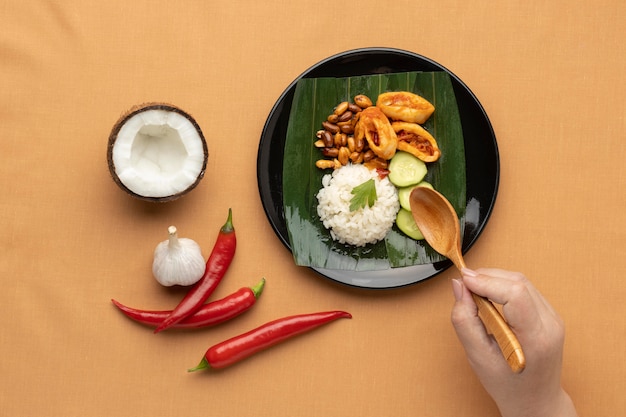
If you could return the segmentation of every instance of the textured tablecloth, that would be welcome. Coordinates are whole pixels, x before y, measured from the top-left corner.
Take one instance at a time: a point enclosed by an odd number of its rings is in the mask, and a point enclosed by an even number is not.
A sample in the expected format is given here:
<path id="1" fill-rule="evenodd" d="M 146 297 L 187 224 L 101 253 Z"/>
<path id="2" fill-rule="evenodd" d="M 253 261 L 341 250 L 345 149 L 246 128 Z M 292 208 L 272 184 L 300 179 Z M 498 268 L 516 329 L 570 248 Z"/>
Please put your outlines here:
<path id="1" fill-rule="evenodd" d="M 424 283 L 388 291 L 368 291 L 337 284 L 295 264 L 291 255 L 275 235 L 265 215 L 257 189 L 256 159 L 261 130 L 274 103 L 295 77 L 320 60 L 345 50 L 375 46 L 401 48 L 432 58 L 461 78 L 476 95 L 488 113 L 498 140 L 501 165 L 500 189 L 491 220 L 465 259 L 470 267 L 492 266 L 525 272 L 562 315 L 567 325 L 563 382 L 583 416 L 625 416 L 623 347 L 626 335 L 626 256 L 625 37 L 626 3 L 619 1 L 478 1 L 396 2 L 188 1 L 5 1 L 0 1 L 0 225 L 0 273 L 3 318 L 0 333 L 0 408 L 5 416 L 342 416 L 498 416 L 498 411 L 471 371 L 450 324 L 452 268 Z M 151 275 L 152 251 L 171 223 L 209 252 L 231 206 L 239 241 L 236 258 L 214 297 L 222 296 L 267 277 L 266 290 L 252 311 L 218 328 L 194 332 L 166 332 L 157 335 L 123 317 L 110 302 L 111 297 L 136 307 L 173 308 L 185 291 L 162 288 Z M 150 101 L 168 101 L 191 113 L 204 130 L 210 153 L 206 176 L 194 192 L 175 202 L 159 205 L 140 202 L 124 194 L 110 178 L 106 161 L 107 138 L 115 120 L 132 105 Z M 282 315 L 342 308 L 355 316 L 278 346 L 223 372 L 189 373 L 209 345 Z"/>

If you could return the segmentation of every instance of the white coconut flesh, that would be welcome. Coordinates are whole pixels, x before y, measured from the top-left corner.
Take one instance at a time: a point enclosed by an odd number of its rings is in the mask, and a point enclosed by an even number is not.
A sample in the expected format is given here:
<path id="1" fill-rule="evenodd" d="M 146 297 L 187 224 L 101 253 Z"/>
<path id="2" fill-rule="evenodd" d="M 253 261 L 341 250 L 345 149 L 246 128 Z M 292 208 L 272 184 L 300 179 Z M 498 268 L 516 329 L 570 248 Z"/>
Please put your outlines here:
<path id="1" fill-rule="evenodd" d="M 125 120 L 119 130 L 111 151 L 111 158 L 115 174 L 123 185 L 138 196 L 157 199 L 181 194 L 196 184 L 203 174 L 207 159 L 206 145 L 196 125 L 186 117 L 178 112 L 159 109 L 149 109 L 137 113 Z"/>

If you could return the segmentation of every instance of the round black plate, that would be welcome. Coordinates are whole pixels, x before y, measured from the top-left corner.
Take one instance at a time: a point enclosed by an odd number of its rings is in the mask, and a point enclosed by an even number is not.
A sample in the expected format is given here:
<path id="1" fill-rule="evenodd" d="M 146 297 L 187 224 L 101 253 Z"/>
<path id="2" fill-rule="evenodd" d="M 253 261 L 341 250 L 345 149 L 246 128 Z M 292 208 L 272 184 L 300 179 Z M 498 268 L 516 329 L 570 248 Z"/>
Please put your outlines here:
<path id="1" fill-rule="evenodd" d="M 499 181 L 499 157 L 496 139 L 490 122 L 481 104 L 467 86 L 457 77 L 441 65 L 423 56 L 407 51 L 389 48 L 365 48 L 343 52 L 318 62 L 295 79 L 280 96 L 269 114 L 261 136 L 257 158 L 257 175 L 259 192 L 266 215 L 277 236 L 287 248 L 291 250 L 284 213 L 282 187 L 283 152 L 289 116 L 296 83 L 300 78 L 338 77 L 412 71 L 444 71 L 450 74 L 458 105 L 463 130 L 466 157 L 467 199 L 462 247 L 464 254 L 474 244 L 487 222 L 495 203 Z M 448 260 L 442 262 L 378 271 L 362 272 L 313 268 L 318 273 L 330 279 L 351 286 L 376 289 L 401 287 L 419 282 L 436 275 L 452 265 Z"/>

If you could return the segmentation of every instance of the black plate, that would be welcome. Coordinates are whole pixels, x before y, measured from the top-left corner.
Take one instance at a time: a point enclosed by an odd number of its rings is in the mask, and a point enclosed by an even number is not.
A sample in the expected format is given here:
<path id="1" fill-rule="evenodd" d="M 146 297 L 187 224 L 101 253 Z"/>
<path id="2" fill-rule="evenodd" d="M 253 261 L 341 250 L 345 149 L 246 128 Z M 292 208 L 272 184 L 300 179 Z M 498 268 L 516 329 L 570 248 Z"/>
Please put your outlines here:
<path id="1" fill-rule="evenodd" d="M 450 74 L 457 101 L 462 124 L 465 146 L 467 184 L 466 189 L 467 199 L 462 247 L 463 254 L 467 252 L 477 239 L 488 221 L 495 203 L 499 181 L 499 155 L 494 131 L 484 109 L 470 89 L 457 77 L 441 65 L 423 56 L 407 51 L 388 48 L 365 48 L 343 52 L 318 62 L 295 79 L 281 95 L 270 112 L 261 136 L 257 158 L 257 172 L 259 192 L 266 215 L 277 236 L 287 248 L 291 250 L 284 213 L 282 187 L 283 152 L 289 116 L 296 83 L 300 78 L 340 77 L 411 71 L 444 71 Z M 375 289 L 400 287 L 416 283 L 435 276 L 452 265 L 449 260 L 436 263 L 399 268 L 382 271 L 370 271 L 362 272 L 313 268 L 318 273 L 330 279 L 351 286 Z"/>

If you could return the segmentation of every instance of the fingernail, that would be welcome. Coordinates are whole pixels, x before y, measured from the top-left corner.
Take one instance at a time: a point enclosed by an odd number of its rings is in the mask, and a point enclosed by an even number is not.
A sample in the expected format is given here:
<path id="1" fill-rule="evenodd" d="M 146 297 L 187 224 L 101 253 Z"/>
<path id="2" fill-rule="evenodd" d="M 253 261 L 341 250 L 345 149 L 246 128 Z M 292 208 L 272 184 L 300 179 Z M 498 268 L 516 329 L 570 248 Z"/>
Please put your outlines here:
<path id="1" fill-rule="evenodd" d="M 463 268 L 461 271 L 461 272 L 463 276 L 476 277 L 479 275 L 477 272 L 468 268 Z"/>
<path id="2" fill-rule="evenodd" d="M 457 301 L 461 300 L 463 292 L 463 285 L 461 281 L 457 279 L 452 279 L 452 287 L 455 299 Z"/>

